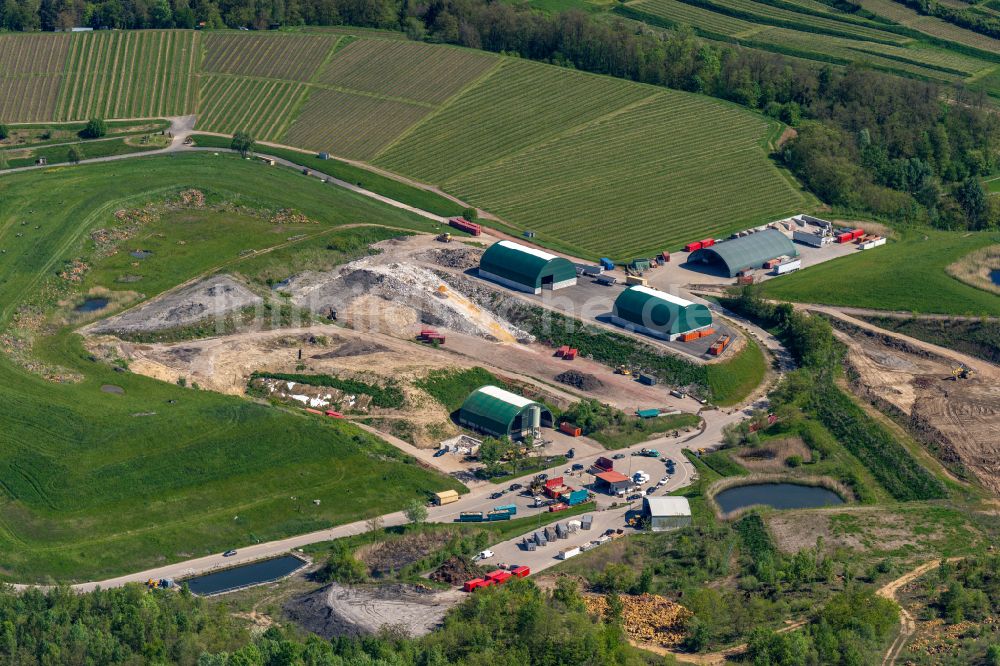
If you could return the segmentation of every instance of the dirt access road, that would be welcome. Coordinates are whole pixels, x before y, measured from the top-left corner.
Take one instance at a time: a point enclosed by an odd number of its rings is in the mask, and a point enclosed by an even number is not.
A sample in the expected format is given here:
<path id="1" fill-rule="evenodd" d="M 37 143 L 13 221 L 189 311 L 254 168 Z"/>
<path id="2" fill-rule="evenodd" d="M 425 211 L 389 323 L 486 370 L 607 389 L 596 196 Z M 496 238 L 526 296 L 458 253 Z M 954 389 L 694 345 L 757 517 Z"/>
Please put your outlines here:
<path id="1" fill-rule="evenodd" d="M 900 604 L 900 618 L 901 626 L 900 630 L 883 659 L 882 666 L 894 666 L 903 648 L 915 631 L 916 627 L 914 617 Z M 882 597 L 898 603 L 897 592 L 905 585 L 940 567 L 942 560 L 934 560 L 920 565 L 898 578 L 888 583 L 878 590 L 877 594 Z M 948 558 L 947 562 L 956 562 L 963 558 L 958 557 Z"/>

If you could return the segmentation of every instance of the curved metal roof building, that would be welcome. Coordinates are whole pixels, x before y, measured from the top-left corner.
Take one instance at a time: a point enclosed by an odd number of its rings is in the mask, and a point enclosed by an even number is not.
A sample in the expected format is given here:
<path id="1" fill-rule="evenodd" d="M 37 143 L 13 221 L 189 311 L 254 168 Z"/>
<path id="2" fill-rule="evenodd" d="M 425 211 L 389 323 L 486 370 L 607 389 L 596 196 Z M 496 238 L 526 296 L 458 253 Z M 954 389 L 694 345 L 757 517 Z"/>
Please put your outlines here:
<path id="1" fill-rule="evenodd" d="M 633 286 L 621 292 L 613 304 L 612 320 L 615 324 L 661 338 L 673 340 L 688 332 L 712 326 L 712 316 L 710 311 L 705 305 L 694 303 L 661 291 L 642 286 Z"/>
<path id="2" fill-rule="evenodd" d="M 575 265 L 566 259 L 531 247 L 503 239 L 489 247 L 481 257 L 479 271 L 480 276 L 517 290 L 535 294 L 540 293 L 543 288 L 556 289 L 576 284 L 577 275 Z"/>
<path id="3" fill-rule="evenodd" d="M 487 385 L 477 389 L 468 396 L 459 410 L 458 420 L 461 425 L 497 437 L 509 436 L 513 439 L 518 439 L 529 433 L 540 425 L 551 427 L 553 420 L 552 412 L 544 405 L 492 385 Z"/>
<path id="4" fill-rule="evenodd" d="M 703 263 L 721 265 L 722 269 L 730 277 L 734 277 L 743 270 L 762 268 L 766 261 L 783 256 L 795 257 L 799 254 L 791 240 L 781 232 L 775 229 L 766 229 L 743 237 L 725 241 L 694 251 L 687 260 L 691 263 Z"/>

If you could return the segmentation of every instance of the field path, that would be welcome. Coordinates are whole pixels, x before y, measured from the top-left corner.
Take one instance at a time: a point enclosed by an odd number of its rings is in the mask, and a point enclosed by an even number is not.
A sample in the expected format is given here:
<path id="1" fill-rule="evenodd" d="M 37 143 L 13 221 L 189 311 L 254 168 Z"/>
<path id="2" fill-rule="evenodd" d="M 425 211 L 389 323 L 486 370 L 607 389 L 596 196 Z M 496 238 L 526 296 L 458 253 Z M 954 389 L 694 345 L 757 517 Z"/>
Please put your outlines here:
<path id="1" fill-rule="evenodd" d="M 904 646 L 914 632 L 916 627 L 914 617 L 900 604 L 900 616 L 901 628 L 899 633 L 889 648 L 882 662 L 882 666 L 894 666 Z M 902 587 L 927 573 L 940 567 L 942 560 L 934 560 L 925 563 L 913 569 L 902 576 L 886 584 L 876 592 L 879 596 L 897 602 L 896 594 Z M 954 562 L 963 558 L 957 557 L 947 559 L 948 562 Z"/>

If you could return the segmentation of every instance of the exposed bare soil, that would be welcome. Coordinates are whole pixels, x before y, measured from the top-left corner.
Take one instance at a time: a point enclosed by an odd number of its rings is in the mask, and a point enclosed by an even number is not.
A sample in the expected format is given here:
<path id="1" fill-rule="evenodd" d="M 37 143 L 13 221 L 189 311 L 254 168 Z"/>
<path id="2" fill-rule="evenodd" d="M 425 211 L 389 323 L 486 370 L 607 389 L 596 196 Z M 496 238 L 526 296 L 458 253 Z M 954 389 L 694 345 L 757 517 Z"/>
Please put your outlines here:
<path id="1" fill-rule="evenodd" d="M 880 408 L 894 414 L 906 423 L 919 439 L 929 446 L 943 462 L 960 465 L 974 474 L 985 487 L 1000 495 L 1000 369 L 987 363 L 976 364 L 976 377 L 969 379 L 953 379 L 952 371 L 958 364 L 943 354 L 937 355 L 929 351 L 926 345 L 918 347 L 896 337 L 858 329 L 837 334 L 849 345 L 848 365 L 857 375 L 854 386 Z"/>
<path id="2" fill-rule="evenodd" d="M 420 636 L 428 633 L 439 625 L 448 611 L 465 598 L 465 594 L 456 590 L 439 592 L 417 586 L 398 584 L 387 585 L 347 586 L 335 583 L 307 595 L 294 599 L 286 604 L 285 611 L 289 617 L 304 628 L 325 638 L 374 634 L 384 627 L 399 629 L 412 636 Z"/>
<path id="3" fill-rule="evenodd" d="M 113 334 L 147 332 L 187 326 L 214 317 L 220 317 L 245 307 L 260 305 L 264 300 L 241 283 L 226 274 L 209 278 L 163 295 L 137 307 L 94 324 L 87 328 L 88 333 L 109 333 Z"/>

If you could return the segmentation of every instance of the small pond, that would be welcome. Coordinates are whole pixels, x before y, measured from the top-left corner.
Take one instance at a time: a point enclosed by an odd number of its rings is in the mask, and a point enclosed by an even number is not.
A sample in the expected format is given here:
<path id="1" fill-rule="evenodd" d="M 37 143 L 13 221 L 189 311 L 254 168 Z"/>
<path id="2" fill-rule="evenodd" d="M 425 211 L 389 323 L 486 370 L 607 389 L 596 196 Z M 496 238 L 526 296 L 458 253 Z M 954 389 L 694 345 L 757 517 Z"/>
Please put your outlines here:
<path id="1" fill-rule="evenodd" d="M 205 596 L 222 593 L 245 587 L 274 581 L 282 578 L 306 566 L 306 562 L 299 558 L 291 555 L 286 555 L 281 557 L 240 566 L 188 579 L 184 581 L 189 587 L 192 593 Z"/>
<path id="2" fill-rule="evenodd" d="M 993 269 L 990 274 L 991 280 L 994 284 L 1000 286 L 1000 269 Z"/>
<path id="3" fill-rule="evenodd" d="M 109 303 L 109 299 L 105 298 L 91 297 L 75 307 L 74 310 L 78 312 L 94 312 L 105 308 Z"/>
<path id="4" fill-rule="evenodd" d="M 844 500 L 836 493 L 826 488 L 790 483 L 761 483 L 733 487 L 722 491 L 715 495 L 715 500 L 725 514 L 746 507 L 756 505 L 765 505 L 778 509 L 811 508 L 843 504 Z"/>
<path id="5" fill-rule="evenodd" d="M 152 256 L 153 252 L 146 250 L 135 250 L 128 253 L 133 257 L 139 259 L 144 259 Z"/>

